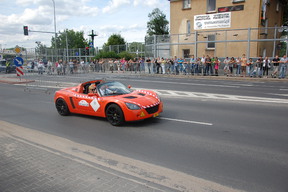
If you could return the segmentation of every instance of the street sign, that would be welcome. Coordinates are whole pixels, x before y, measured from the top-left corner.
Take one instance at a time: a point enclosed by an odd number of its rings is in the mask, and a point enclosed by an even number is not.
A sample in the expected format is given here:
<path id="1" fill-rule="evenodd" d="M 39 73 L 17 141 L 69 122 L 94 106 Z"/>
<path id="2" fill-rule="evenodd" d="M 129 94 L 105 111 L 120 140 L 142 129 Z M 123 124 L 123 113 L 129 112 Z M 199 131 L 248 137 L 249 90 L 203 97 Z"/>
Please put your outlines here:
<path id="1" fill-rule="evenodd" d="M 23 65 L 24 64 L 24 60 L 20 57 L 16 57 L 14 60 L 14 62 L 15 66 L 19 67 Z"/>
<path id="2" fill-rule="evenodd" d="M 17 46 L 12 50 L 17 54 L 18 54 L 22 52 L 22 51 L 21 47 Z"/>
<path id="3" fill-rule="evenodd" d="M 21 65 L 20 67 L 16 67 L 16 72 L 17 76 L 21 76 L 20 77 L 24 75 L 23 68 Z"/>

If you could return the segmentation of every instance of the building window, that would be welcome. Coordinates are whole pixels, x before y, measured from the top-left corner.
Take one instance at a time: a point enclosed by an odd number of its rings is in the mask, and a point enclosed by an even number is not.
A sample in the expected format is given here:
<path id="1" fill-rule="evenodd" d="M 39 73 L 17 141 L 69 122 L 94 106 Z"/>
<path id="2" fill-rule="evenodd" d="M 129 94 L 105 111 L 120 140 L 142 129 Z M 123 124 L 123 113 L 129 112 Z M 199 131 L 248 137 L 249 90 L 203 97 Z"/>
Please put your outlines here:
<path id="1" fill-rule="evenodd" d="M 191 8 L 191 0 L 183 0 L 183 9 L 187 9 Z"/>
<path id="2" fill-rule="evenodd" d="M 279 12 L 280 3 L 279 0 L 277 0 L 276 8 L 276 12 Z"/>
<path id="3" fill-rule="evenodd" d="M 215 12 L 216 10 L 216 0 L 207 0 L 207 12 Z"/>
<path id="4" fill-rule="evenodd" d="M 245 0 L 232 0 L 233 3 L 236 3 L 245 2 Z"/>
<path id="5" fill-rule="evenodd" d="M 215 49 L 215 42 L 208 42 L 207 45 L 207 49 Z M 215 41 L 215 35 L 208 35 L 208 41 Z"/>
<path id="6" fill-rule="evenodd" d="M 191 31 L 191 24 L 190 20 L 187 20 L 187 31 L 186 29 L 187 35 L 190 35 Z"/>
<path id="7" fill-rule="evenodd" d="M 184 59 L 187 58 L 191 57 L 190 56 L 190 49 L 183 49 L 183 55 Z"/>

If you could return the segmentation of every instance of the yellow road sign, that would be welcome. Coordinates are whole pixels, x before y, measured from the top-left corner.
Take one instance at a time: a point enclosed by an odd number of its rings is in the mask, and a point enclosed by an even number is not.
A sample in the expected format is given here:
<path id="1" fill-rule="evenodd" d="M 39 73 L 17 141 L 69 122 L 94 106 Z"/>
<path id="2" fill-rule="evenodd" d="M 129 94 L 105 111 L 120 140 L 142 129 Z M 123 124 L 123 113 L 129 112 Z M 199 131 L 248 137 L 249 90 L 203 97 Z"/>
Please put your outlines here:
<path id="1" fill-rule="evenodd" d="M 22 52 L 22 51 L 21 47 L 17 46 L 14 48 L 14 52 L 18 54 Z"/>

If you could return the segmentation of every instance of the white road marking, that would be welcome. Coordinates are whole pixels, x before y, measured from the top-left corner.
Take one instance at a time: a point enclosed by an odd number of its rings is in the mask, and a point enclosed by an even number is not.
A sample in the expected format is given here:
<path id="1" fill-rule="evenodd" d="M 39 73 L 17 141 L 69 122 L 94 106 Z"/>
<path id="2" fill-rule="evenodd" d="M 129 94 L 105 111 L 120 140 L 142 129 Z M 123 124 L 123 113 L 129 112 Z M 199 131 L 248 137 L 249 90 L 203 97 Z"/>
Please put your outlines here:
<path id="1" fill-rule="evenodd" d="M 212 84 L 208 84 L 192 83 L 185 83 L 170 81 L 159 81 L 143 80 L 137 80 L 133 79 L 133 81 L 147 82 L 156 83 L 168 84 L 183 85 L 197 85 L 209 87 L 225 87 L 234 88 L 238 88 L 241 86 L 228 85 L 224 85 Z"/>
<path id="2" fill-rule="evenodd" d="M 271 95 L 282 96 L 288 97 L 288 94 L 281 94 L 271 93 L 267 93 Z"/>
<path id="3" fill-rule="evenodd" d="M 195 121 L 185 120 L 177 119 L 162 117 L 157 117 L 160 119 L 172 121 L 180 122 L 187 123 L 196 124 L 205 125 L 212 126 L 213 124 L 212 123 L 208 123 Z"/>
<path id="4" fill-rule="evenodd" d="M 180 91 L 162 90 L 154 89 L 149 89 L 154 91 L 161 96 L 177 97 L 188 98 L 195 98 L 214 99 L 222 100 L 239 101 L 248 101 L 253 102 L 272 103 L 284 103 L 288 104 L 288 100 L 286 99 L 271 98 L 263 97 L 262 97 L 242 96 L 238 95 L 216 94 L 212 93 L 192 92 Z M 173 94 L 170 93 L 173 92 Z M 139 89 L 141 88 L 136 88 Z"/>

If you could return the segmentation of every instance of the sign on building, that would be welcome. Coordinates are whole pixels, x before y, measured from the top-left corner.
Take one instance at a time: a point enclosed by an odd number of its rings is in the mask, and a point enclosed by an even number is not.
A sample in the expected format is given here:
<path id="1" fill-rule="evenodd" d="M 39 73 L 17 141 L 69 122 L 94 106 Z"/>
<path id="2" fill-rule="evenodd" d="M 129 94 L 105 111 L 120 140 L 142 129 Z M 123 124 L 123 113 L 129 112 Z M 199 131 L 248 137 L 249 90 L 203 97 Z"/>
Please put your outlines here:
<path id="1" fill-rule="evenodd" d="M 227 12 L 225 13 L 208 14 L 202 15 L 195 15 L 194 18 L 194 30 L 209 29 L 223 28 L 227 28 L 231 27 L 231 12 Z"/>

